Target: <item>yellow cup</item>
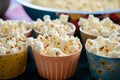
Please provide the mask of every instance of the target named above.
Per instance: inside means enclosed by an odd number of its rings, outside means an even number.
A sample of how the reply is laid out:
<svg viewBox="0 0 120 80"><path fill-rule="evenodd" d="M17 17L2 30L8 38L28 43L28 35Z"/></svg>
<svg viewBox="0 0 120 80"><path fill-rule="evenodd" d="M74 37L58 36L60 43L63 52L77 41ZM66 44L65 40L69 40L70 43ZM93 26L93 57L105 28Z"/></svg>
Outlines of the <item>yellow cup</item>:
<svg viewBox="0 0 120 80"><path fill-rule="evenodd" d="M28 48L25 48L24 50L14 54L0 55L0 79L9 79L17 77L23 73L25 71L27 58L28 50Z"/></svg>

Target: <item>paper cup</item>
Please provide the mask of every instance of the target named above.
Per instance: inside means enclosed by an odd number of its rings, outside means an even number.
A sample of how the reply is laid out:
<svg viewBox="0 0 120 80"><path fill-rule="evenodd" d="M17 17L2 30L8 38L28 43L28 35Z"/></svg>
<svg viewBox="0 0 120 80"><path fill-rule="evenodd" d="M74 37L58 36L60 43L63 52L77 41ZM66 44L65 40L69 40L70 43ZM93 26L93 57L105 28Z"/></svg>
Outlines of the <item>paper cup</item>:
<svg viewBox="0 0 120 80"><path fill-rule="evenodd" d="M82 43L85 44L87 39L96 39L97 37L98 36L91 35L84 32L80 26L79 31L80 29L80 34L82 39Z"/></svg>
<svg viewBox="0 0 120 80"><path fill-rule="evenodd" d="M19 76L25 71L27 58L28 50L28 48L26 48L26 49L20 52L14 54L0 55L0 79L11 79Z"/></svg>
<svg viewBox="0 0 120 80"><path fill-rule="evenodd" d="M95 79L100 80L120 80L120 58L110 58L97 55L90 52L86 49L86 52L89 64L89 69L91 74Z"/></svg>
<svg viewBox="0 0 120 80"><path fill-rule="evenodd" d="M73 76L75 72L77 64L78 64L79 59L81 52L82 47L81 46L80 50L79 50L76 52L70 55L66 56L56 57L52 57L44 55L43 55L39 53L35 50L34 49L33 47L32 49L36 65L38 72L38 74L42 77L46 79L55 80L61 80L69 78Z"/></svg>
<svg viewBox="0 0 120 80"><path fill-rule="evenodd" d="M67 24L71 27L72 30L71 31L67 33L67 35L72 36L74 36L74 34L76 30L76 28L74 24L70 23Z"/></svg>

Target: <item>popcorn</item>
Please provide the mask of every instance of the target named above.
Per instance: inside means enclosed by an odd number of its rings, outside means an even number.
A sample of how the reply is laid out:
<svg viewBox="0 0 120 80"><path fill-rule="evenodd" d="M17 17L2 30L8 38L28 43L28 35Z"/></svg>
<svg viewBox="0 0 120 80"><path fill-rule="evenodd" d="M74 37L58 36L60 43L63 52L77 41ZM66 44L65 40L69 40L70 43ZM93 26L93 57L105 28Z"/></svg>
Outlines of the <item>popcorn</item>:
<svg viewBox="0 0 120 80"><path fill-rule="evenodd" d="M39 53L44 53L42 51L44 50L44 46L42 42L35 42L33 48L34 46L35 50L41 52Z"/></svg>
<svg viewBox="0 0 120 80"><path fill-rule="evenodd" d="M37 37L38 38L33 40L33 44L32 47L41 54L51 56L56 56L54 57L59 56L65 56L73 53L78 51L80 49L81 45L79 39L76 37L72 37L74 36L68 37L70 36L63 34L65 35L57 35L53 34L49 36L50 35L46 34L44 35L40 35Z"/></svg>
<svg viewBox="0 0 120 80"><path fill-rule="evenodd" d="M61 0L61 3L58 2L58 0L52 0L52 2L49 0L29 0L29 2L35 5L44 7L57 9L62 10L71 10L80 11L91 12L102 11L103 12L107 10L119 10L120 7L119 0L110 0L112 1L108 0L96 0L98 1L94 0L79 0L81 1L77 0Z"/></svg>
<svg viewBox="0 0 120 80"><path fill-rule="evenodd" d="M19 21L5 20L7 21L1 20L0 23L0 34L1 36L11 34L9 33L17 31L22 33L31 29L32 29L32 28L31 24L33 23L29 23L25 21Z"/></svg>
<svg viewBox="0 0 120 80"><path fill-rule="evenodd" d="M2 55L6 54L6 48L4 47L0 47L0 55L1 55L4 54Z"/></svg>
<svg viewBox="0 0 120 80"><path fill-rule="evenodd" d="M50 34L54 32L50 32L53 30L55 33L54 29L55 30L59 33L57 34L66 34L72 31L73 28L71 26L68 22L68 15L61 14L60 17L60 18L53 20L51 20L49 15L45 15L43 18L44 21L38 19L37 21L33 23L34 29L35 31L40 33L43 34L49 34L52 35Z"/></svg>
<svg viewBox="0 0 120 80"><path fill-rule="evenodd" d="M30 37L26 39L26 43L30 46L34 45L33 44L33 37Z"/></svg>
<svg viewBox="0 0 120 80"><path fill-rule="evenodd" d="M99 18L92 16L94 15L89 15L88 19L80 18L78 24L82 30L84 32L91 35L98 36L102 36L106 37L112 34L113 33L120 33L120 29L119 31L120 26L112 22L112 20L109 20L111 19L107 17L100 21Z"/></svg>
<svg viewBox="0 0 120 80"><path fill-rule="evenodd" d="M3 54L4 55L18 53L20 51L24 50L26 47L27 49L26 38L22 33L16 32L10 32L12 33L8 34L8 36L0 38L0 55Z"/></svg>
<svg viewBox="0 0 120 80"><path fill-rule="evenodd" d="M63 23L67 23L68 21L68 15L61 14L60 17L60 21Z"/></svg>
<svg viewBox="0 0 120 80"><path fill-rule="evenodd" d="M120 58L120 38L119 34L116 34L114 33L109 36L110 37L105 38L101 36L98 36L97 39L91 40L92 39L87 39L85 46L88 51L94 54L102 56L116 58Z"/></svg>
<svg viewBox="0 0 120 80"><path fill-rule="evenodd" d="M18 48L12 48L11 51L12 54L17 53L19 51Z"/></svg>

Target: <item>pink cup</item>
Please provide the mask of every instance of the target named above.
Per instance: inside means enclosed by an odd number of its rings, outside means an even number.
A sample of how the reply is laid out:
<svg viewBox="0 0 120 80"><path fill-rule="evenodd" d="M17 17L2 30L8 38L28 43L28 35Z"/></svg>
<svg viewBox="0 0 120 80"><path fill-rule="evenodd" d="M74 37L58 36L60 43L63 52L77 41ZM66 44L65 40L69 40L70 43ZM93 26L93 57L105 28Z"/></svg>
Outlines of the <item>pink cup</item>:
<svg viewBox="0 0 120 80"><path fill-rule="evenodd" d="M45 55L43 55L38 52L33 48L32 47L33 54L35 61L38 72L38 74L42 77L46 79L55 80L61 80L69 78L73 76L75 72L79 59L81 53L82 47L81 45L81 48L76 52L72 54L66 56L54 57L49 56Z"/></svg>

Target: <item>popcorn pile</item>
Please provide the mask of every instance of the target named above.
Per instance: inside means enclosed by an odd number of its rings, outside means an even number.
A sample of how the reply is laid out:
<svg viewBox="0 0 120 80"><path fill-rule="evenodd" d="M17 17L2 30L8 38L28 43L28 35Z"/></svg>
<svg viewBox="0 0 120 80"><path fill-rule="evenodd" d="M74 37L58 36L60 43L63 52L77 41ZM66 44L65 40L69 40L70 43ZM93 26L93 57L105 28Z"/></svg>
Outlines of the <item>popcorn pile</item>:
<svg viewBox="0 0 120 80"><path fill-rule="evenodd" d="M20 33L16 31L15 32L11 32L7 37L4 37L0 38L0 55L4 55L17 53L21 51L22 51L27 48L26 40L26 36L25 38L24 34Z"/></svg>
<svg viewBox="0 0 120 80"><path fill-rule="evenodd" d="M116 58L120 58L120 34L116 34L115 33L111 34L108 38L103 38L102 36L98 36L97 39L91 40L93 39L88 39L86 42L85 46L88 51L94 54L107 57Z"/></svg>
<svg viewBox="0 0 120 80"><path fill-rule="evenodd" d="M120 33L120 26L119 25L112 22L113 21L108 18L104 18L104 19L100 21L99 18L92 16L94 15L89 15L88 19L80 18L80 19L78 23L79 26L81 27L82 31L88 34L96 36L102 35L100 36L108 36L113 33L118 33L116 32Z"/></svg>
<svg viewBox="0 0 120 80"><path fill-rule="evenodd" d="M34 30L40 33L41 34L50 34L52 32L56 31L60 34L65 34L69 33L73 30L72 26L68 23L68 15L61 14L59 19L51 20L49 15L45 15L43 18L43 22L41 19L37 19L35 22L34 21L32 25L34 26Z"/></svg>
<svg viewBox="0 0 120 80"><path fill-rule="evenodd" d="M61 2L58 2L58 0L26 0L33 4L42 7L40 6L47 8L45 7L50 8L65 10L69 10L84 11L90 12L99 11L114 10L119 10L120 8L120 1L118 0L61 0Z"/></svg>
<svg viewBox="0 0 120 80"><path fill-rule="evenodd" d="M27 38L26 43L27 41L28 45L32 46L33 48L41 54L49 56L56 56L54 57L61 56L66 56L71 54L80 50L81 46L81 44L78 38L76 37L65 35L56 35L54 34L50 36L47 34L43 34L45 35L40 35L36 38L38 39L34 39L31 37Z"/></svg>
<svg viewBox="0 0 120 80"><path fill-rule="evenodd" d="M11 32L17 31L23 33L31 29L32 29L31 23L29 23L25 21L13 21L9 20L3 21L5 20L0 19L0 36L4 35L8 35L10 31Z"/></svg>

